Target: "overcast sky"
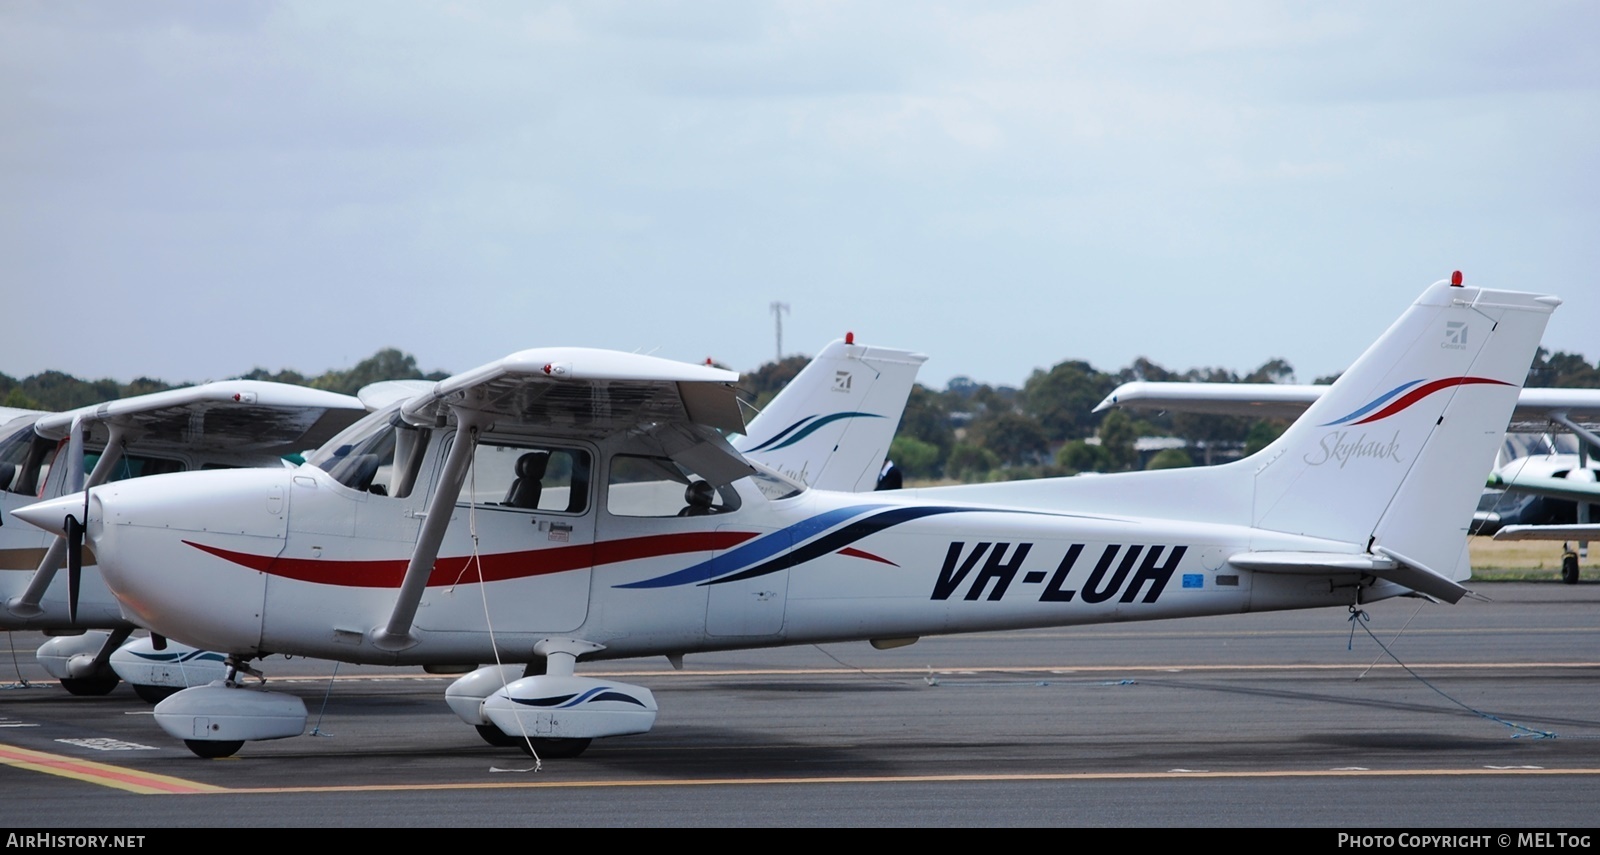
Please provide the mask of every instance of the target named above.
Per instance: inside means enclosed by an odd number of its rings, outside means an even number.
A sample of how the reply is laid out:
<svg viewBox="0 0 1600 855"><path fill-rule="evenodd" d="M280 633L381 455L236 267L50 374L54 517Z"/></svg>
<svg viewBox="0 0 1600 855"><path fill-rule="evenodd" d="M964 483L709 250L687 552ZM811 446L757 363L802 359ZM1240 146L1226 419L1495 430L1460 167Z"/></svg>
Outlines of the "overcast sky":
<svg viewBox="0 0 1600 855"><path fill-rule="evenodd" d="M931 354L921 379L938 388L954 375L1019 386L1033 369L1075 357L1112 371L1142 355L1173 369L1216 364L1244 372L1275 356L1289 360L1302 382L1343 369L1427 284L1461 268L1469 284L1557 293L1566 300L1545 335L1548 348L1600 355L1600 2L868 2L164 2L3 0L0 7L0 246L5 303L0 372L20 377L51 368L91 378L221 379L258 367L319 374L393 345L415 354L423 370L463 371L522 348L562 344L619 348L749 370L775 356L773 301L784 301L783 350L810 353L851 329L861 341Z"/></svg>

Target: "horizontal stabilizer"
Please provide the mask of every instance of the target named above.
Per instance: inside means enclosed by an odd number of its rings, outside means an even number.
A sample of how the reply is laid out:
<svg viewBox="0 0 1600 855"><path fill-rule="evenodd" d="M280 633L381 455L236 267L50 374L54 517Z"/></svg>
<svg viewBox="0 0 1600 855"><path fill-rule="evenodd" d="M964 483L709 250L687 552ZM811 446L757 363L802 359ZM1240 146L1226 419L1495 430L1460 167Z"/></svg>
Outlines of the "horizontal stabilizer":
<svg viewBox="0 0 1600 855"><path fill-rule="evenodd" d="M1296 552L1241 552L1229 558L1230 564L1241 569L1257 572L1297 575L1324 576L1331 573L1362 573L1381 578L1453 604L1469 593L1467 589L1439 573L1391 552L1384 555L1352 553Z"/></svg>
<svg viewBox="0 0 1600 855"><path fill-rule="evenodd" d="M1361 572L1376 575L1381 571L1393 570L1398 563L1389 558L1362 553L1294 552L1276 551L1272 552L1250 552L1237 554L1229 558L1229 563L1241 569L1262 572L1287 574L1322 575L1341 572Z"/></svg>

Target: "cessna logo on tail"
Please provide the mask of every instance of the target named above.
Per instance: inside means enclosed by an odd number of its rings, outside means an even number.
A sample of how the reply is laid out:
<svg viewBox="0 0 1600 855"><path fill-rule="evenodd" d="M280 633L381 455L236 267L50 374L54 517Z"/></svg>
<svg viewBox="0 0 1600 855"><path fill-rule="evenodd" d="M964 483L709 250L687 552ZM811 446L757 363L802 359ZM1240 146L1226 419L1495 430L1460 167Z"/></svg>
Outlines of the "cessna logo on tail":
<svg viewBox="0 0 1600 855"><path fill-rule="evenodd" d="M1067 588L1068 577L1087 545L1079 543L1071 545L1052 573L1036 569L1023 574L1022 586L1030 592L1037 589L1039 602L1070 602L1077 598L1092 604L1104 602L1120 593L1119 603L1132 603L1144 590L1143 603L1156 602L1185 554L1188 546L1173 546L1163 562L1164 546L1106 544L1094 565L1078 588ZM931 600L947 600L966 584L965 601L999 601L1006 595L1034 545L980 542L968 552L964 541L952 542L933 588Z"/></svg>
<svg viewBox="0 0 1600 855"><path fill-rule="evenodd" d="M1465 350L1467 345L1468 324L1463 321L1450 321L1446 323L1445 337L1440 348L1449 349Z"/></svg>

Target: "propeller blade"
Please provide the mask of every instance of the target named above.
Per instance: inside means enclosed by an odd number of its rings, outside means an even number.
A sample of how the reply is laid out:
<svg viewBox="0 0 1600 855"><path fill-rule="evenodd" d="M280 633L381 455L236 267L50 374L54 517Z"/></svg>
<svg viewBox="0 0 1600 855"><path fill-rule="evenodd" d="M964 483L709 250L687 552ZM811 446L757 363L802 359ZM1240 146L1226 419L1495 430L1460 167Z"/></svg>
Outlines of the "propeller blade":
<svg viewBox="0 0 1600 855"><path fill-rule="evenodd" d="M164 651L167 647L167 639L164 635L153 633L151 635L152 647L157 651Z"/></svg>
<svg viewBox="0 0 1600 855"><path fill-rule="evenodd" d="M68 514L63 522L66 531L68 576L69 622L76 623L82 565L82 551L85 529L75 516Z"/></svg>

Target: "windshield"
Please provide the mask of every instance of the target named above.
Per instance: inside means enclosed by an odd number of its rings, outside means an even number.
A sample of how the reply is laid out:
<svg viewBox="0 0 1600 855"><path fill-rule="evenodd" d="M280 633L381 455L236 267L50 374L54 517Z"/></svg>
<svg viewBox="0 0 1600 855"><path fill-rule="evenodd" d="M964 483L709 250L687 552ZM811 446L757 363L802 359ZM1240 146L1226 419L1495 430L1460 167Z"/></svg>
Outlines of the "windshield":
<svg viewBox="0 0 1600 855"><path fill-rule="evenodd" d="M312 454L307 463L327 472L343 485L356 490L387 494L388 475L392 473L397 429L392 422L400 406L398 402L360 420L332 439Z"/></svg>

